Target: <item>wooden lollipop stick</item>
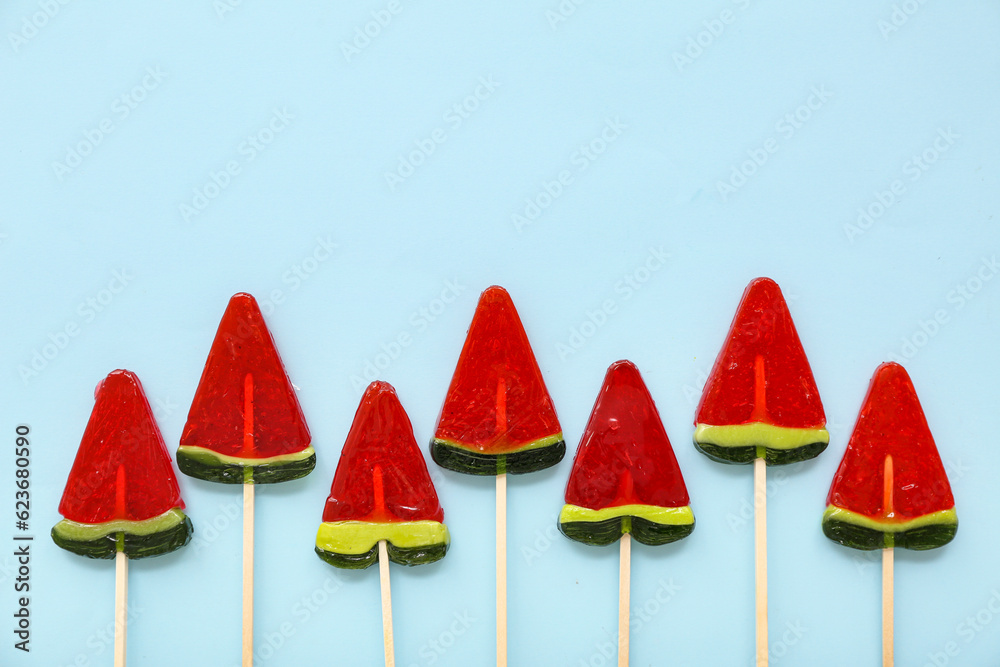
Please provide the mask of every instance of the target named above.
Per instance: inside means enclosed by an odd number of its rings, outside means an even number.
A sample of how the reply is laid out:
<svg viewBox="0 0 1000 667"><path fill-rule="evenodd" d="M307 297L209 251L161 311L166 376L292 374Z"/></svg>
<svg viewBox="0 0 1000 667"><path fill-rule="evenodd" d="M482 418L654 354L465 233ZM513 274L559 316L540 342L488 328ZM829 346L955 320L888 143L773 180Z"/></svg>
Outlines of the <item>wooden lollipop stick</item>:
<svg viewBox="0 0 1000 667"><path fill-rule="evenodd" d="M507 559L506 538L506 498L507 494L506 473L496 475L496 623L497 667L507 667L507 573L506 563Z"/></svg>
<svg viewBox="0 0 1000 667"><path fill-rule="evenodd" d="M387 550L387 542L381 539L378 543L379 555L379 565L381 596L385 660L386 667L395 667L395 662L390 583L389 562Z"/></svg>
<svg viewBox="0 0 1000 667"><path fill-rule="evenodd" d="M255 489L252 476L253 467L244 467L243 499L243 595L242 618L242 667L253 667L253 607L254 585L254 534L255 530L254 509ZM244 450L251 453L254 448L254 385L252 373L247 373L244 379Z"/></svg>
<svg viewBox="0 0 1000 667"><path fill-rule="evenodd" d="M630 577L630 569L631 539L629 533L624 533L620 539L619 605L618 659L618 667L628 667L629 663Z"/></svg>
<svg viewBox="0 0 1000 667"><path fill-rule="evenodd" d="M242 667L253 667L253 608L254 574L254 507L255 487L253 483L244 483L243 488L243 595L242 618Z"/></svg>
<svg viewBox="0 0 1000 667"><path fill-rule="evenodd" d="M496 477L496 617L496 633L497 667L507 667L507 591L506 506L507 486L505 460L502 455L498 465L498 473ZM502 375L497 379L496 402L496 425L498 433L506 432L508 425L506 409L506 380Z"/></svg>
<svg viewBox="0 0 1000 667"><path fill-rule="evenodd" d="M883 667L894 667L894 555L892 538L889 536L882 551L882 639ZM894 500L893 496L894 482L894 471L893 460L891 456L886 456L884 463L884 473L883 477L884 491L883 505L889 517L894 515Z"/></svg>
<svg viewBox="0 0 1000 667"><path fill-rule="evenodd" d="M764 458L759 457L754 460L754 506L756 613L756 667L768 667L768 662L767 568L766 494L766 463Z"/></svg>
<svg viewBox="0 0 1000 667"><path fill-rule="evenodd" d="M883 605L882 612L882 643L883 667L893 667L894 663L894 553L893 548L884 548L882 552L882 601Z"/></svg>
<svg viewBox="0 0 1000 667"><path fill-rule="evenodd" d="M116 574L115 619L114 656L114 667L125 667L126 663L127 613L128 559L124 551L120 547L116 554Z"/></svg>

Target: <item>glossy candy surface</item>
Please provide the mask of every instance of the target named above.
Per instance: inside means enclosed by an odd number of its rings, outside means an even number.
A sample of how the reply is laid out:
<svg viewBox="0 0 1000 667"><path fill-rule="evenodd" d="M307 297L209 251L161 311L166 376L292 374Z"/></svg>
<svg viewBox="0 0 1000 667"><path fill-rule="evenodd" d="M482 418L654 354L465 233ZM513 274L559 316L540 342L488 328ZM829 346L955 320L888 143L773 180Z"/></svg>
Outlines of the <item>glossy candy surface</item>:
<svg viewBox="0 0 1000 667"><path fill-rule="evenodd" d="M824 412L812 373L780 288L770 278L756 278L746 289L722 349L715 362L697 409L695 439L696 446L713 459L728 463L750 463L761 456L770 465L791 463L815 457L825 449L829 441Z"/></svg>
<svg viewBox="0 0 1000 667"><path fill-rule="evenodd" d="M450 539L443 521L444 515L426 465L414 437L411 424L392 386L384 382L372 382L362 397L339 461L316 540L316 552L324 560L338 567L360 569L378 561L377 542L386 539L390 561L408 565L416 565L436 561L445 555Z"/></svg>
<svg viewBox="0 0 1000 667"><path fill-rule="evenodd" d="M684 480L658 412L637 368L630 361L618 361L610 366L577 450L565 495L566 504L560 514L559 527L569 538L593 545L606 545L615 542L625 533L631 533L638 541L652 545L665 544L685 537L693 531L694 521Z"/></svg>
<svg viewBox="0 0 1000 667"><path fill-rule="evenodd" d="M65 518L52 529L53 540L61 547L78 554L95 558L114 558L115 552L122 549L130 558L139 558L167 553L187 544L191 536L191 523L182 511L184 507L171 460L137 376L129 370L115 370L96 387L94 406L66 484L58 510Z"/></svg>
<svg viewBox="0 0 1000 667"><path fill-rule="evenodd" d="M274 483L299 478L309 473L315 467L315 453L310 445L311 437L295 393L255 299L247 293L238 293L231 298L219 326L190 409L177 452L178 465L181 471L197 478L226 483Z"/></svg>
<svg viewBox="0 0 1000 667"><path fill-rule="evenodd" d="M509 295L502 287L492 286L482 293L444 403L431 446L432 456L439 465L462 473L486 475L527 473L555 465L565 455L565 444L555 410L517 312Z"/></svg>
<svg viewBox="0 0 1000 667"><path fill-rule="evenodd" d="M952 540L957 530L955 503L945 471L911 380L903 367L896 363L883 363L875 372L844 455L831 486L823 519L824 534L845 546L868 550L889 547L901 547L919 550L940 547Z"/></svg>

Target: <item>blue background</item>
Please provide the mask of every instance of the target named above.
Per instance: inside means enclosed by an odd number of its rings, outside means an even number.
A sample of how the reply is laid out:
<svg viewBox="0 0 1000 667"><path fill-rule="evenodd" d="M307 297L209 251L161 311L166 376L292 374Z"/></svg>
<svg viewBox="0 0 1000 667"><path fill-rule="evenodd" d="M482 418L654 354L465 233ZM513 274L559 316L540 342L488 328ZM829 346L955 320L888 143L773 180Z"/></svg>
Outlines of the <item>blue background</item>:
<svg viewBox="0 0 1000 667"><path fill-rule="evenodd" d="M962 525L955 542L935 552L897 555L897 664L987 666L1000 656L998 548L997 421L998 233L1000 9L995 2L876 2L862 8L751 1L697 3L443 2L265 3L256 0L143 4L14 0L0 8L0 282L3 286L0 489L12 508L15 425L30 424L33 449L32 653L17 652L5 626L0 661L6 665L109 665L114 567L60 551L46 538L100 378L119 366L139 373L170 449L175 449L218 320L231 293L248 290L260 298L313 433L319 466L304 480L259 490L256 607L258 665L381 664L378 574L337 571L314 557L312 543L340 450L365 382L376 376L395 385L422 445L429 440L479 292L494 282L509 288L522 316L573 452L608 364L625 357L640 366L673 441L699 523L692 537L671 546L634 548L632 665L752 665L753 654L751 470L712 463L690 446L694 406L746 282L759 274L774 277L785 291L826 407L833 442L817 460L773 471L769 515L772 665L877 665L880 651L879 563L828 541L818 529L826 493L874 367L894 354L910 371L950 474ZM571 461L511 482L509 502L510 665L610 665L617 618L617 549L586 548L554 530ZM239 489L180 478L197 537L190 547L131 567L129 656L135 665L238 665L240 636ZM454 543L443 562L414 569L392 567L397 659L401 667L493 663L493 483L432 467ZM0 611L10 627L14 604L12 556L0 549ZM0 535L14 535L12 509Z"/></svg>

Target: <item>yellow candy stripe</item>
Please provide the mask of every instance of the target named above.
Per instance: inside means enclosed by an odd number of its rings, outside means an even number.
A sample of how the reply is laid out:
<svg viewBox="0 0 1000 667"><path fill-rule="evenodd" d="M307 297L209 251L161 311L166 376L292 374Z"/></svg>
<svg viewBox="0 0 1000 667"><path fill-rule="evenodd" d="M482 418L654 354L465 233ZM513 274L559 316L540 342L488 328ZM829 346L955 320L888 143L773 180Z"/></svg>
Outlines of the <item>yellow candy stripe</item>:
<svg viewBox="0 0 1000 667"><path fill-rule="evenodd" d="M450 544L450 536L447 528L443 523L427 520L420 521L384 523L358 521L323 522L320 526L317 534L316 543L317 548L330 553L357 555L367 553L381 540L385 540L400 549L409 549L439 544Z"/></svg>
<svg viewBox="0 0 1000 667"><path fill-rule="evenodd" d="M563 434L560 432L553 435L545 437L515 448L507 449L498 453L504 455L538 449L553 445L563 440ZM436 442L456 448L471 451L482 451L475 446L470 444L448 439L440 438L435 438Z"/></svg>
<svg viewBox="0 0 1000 667"><path fill-rule="evenodd" d="M605 508L596 510L570 504L565 504L560 513L559 520L562 524L578 522L599 522L614 518L628 516L641 518L662 525L688 525L694 523L694 517L690 506L674 507L664 507L640 504L631 504Z"/></svg>
<svg viewBox="0 0 1000 667"><path fill-rule="evenodd" d="M262 458L246 458L221 454L206 448L195 446L180 446L177 452L179 456L183 455L207 464L212 461L225 465L239 465L243 466L250 465L254 466L293 462L307 459L316 453L311 445L299 452Z"/></svg>
<svg viewBox="0 0 1000 667"><path fill-rule="evenodd" d="M66 519L61 520L52 529L67 541L92 541L113 533L121 532L136 535L148 535L168 530L184 522L186 514L178 508L173 508L155 517L145 520L116 520L95 524L80 523Z"/></svg>
<svg viewBox="0 0 1000 667"><path fill-rule="evenodd" d="M823 522L832 521L840 521L882 532L902 533L910 530L934 525L957 524L957 515L954 508L934 512L909 520L901 521L890 519L876 519L842 508L831 505L824 511Z"/></svg>
<svg viewBox="0 0 1000 667"><path fill-rule="evenodd" d="M794 428L777 426L760 422L732 425L719 425L697 424L693 440L700 444L708 444L724 447L753 447L762 445L770 449L789 450L820 442L829 443L829 432L824 428Z"/></svg>

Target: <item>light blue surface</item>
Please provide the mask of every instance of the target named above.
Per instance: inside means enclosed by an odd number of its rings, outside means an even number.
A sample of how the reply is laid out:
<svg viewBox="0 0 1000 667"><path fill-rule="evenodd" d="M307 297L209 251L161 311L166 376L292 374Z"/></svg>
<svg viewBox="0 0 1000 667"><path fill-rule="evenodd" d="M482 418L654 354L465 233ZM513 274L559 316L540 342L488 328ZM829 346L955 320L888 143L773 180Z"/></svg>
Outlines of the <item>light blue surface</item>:
<svg viewBox="0 0 1000 667"><path fill-rule="evenodd" d="M397 389L422 444L428 442L480 290L495 282L508 288L520 311L573 452L608 363L624 357L638 364L658 405L688 484L698 524L693 536L673 546L634 548L632 665L752 665L753 585L750 468L714 464L690 446L694 404L747 281L768 274L783 286L831 421L832 446L817 460L773 471L769 539L772 666L877 665L880 651L879 564L824 538L818 526L827 490L873 369L893 353L906 362L949 470L962 526L955 541L937 552L896 556L896 664L990 666L1000 657L997 417L998 243L1000 9L994 2L877 2L864 7L744 1L702 4L529 2L484 3L384 1L330 5L227 0L172 4L14 0L0 8L0 274L3 286L0 485L6 502L0 538L11 544L15 425L31 424L33 447L32 652L12 648L12 549L0 548L0 664L54 667L109 664L114 567L61 552L46 537L98 383L113 368L138 372L173 451L226 299L244 289L270 305L268 319L314 435L319 465L309 478L259 491L256 606L258 665L379 665L382 658L377 572L337 572L311 552L324 500L370 363ZM618 551L575 544L555 532L570 458L552 470L511 480L509 503L510 665L611 665L617 614ZM198 541L181 551L131 567L130 665L238 665L240 634L239 489L180 478ZM391 568L398 663L402 667L490 665L494 659L493 482L440 471L431 464L454 544L444 561L415 569Z"/></svg>

